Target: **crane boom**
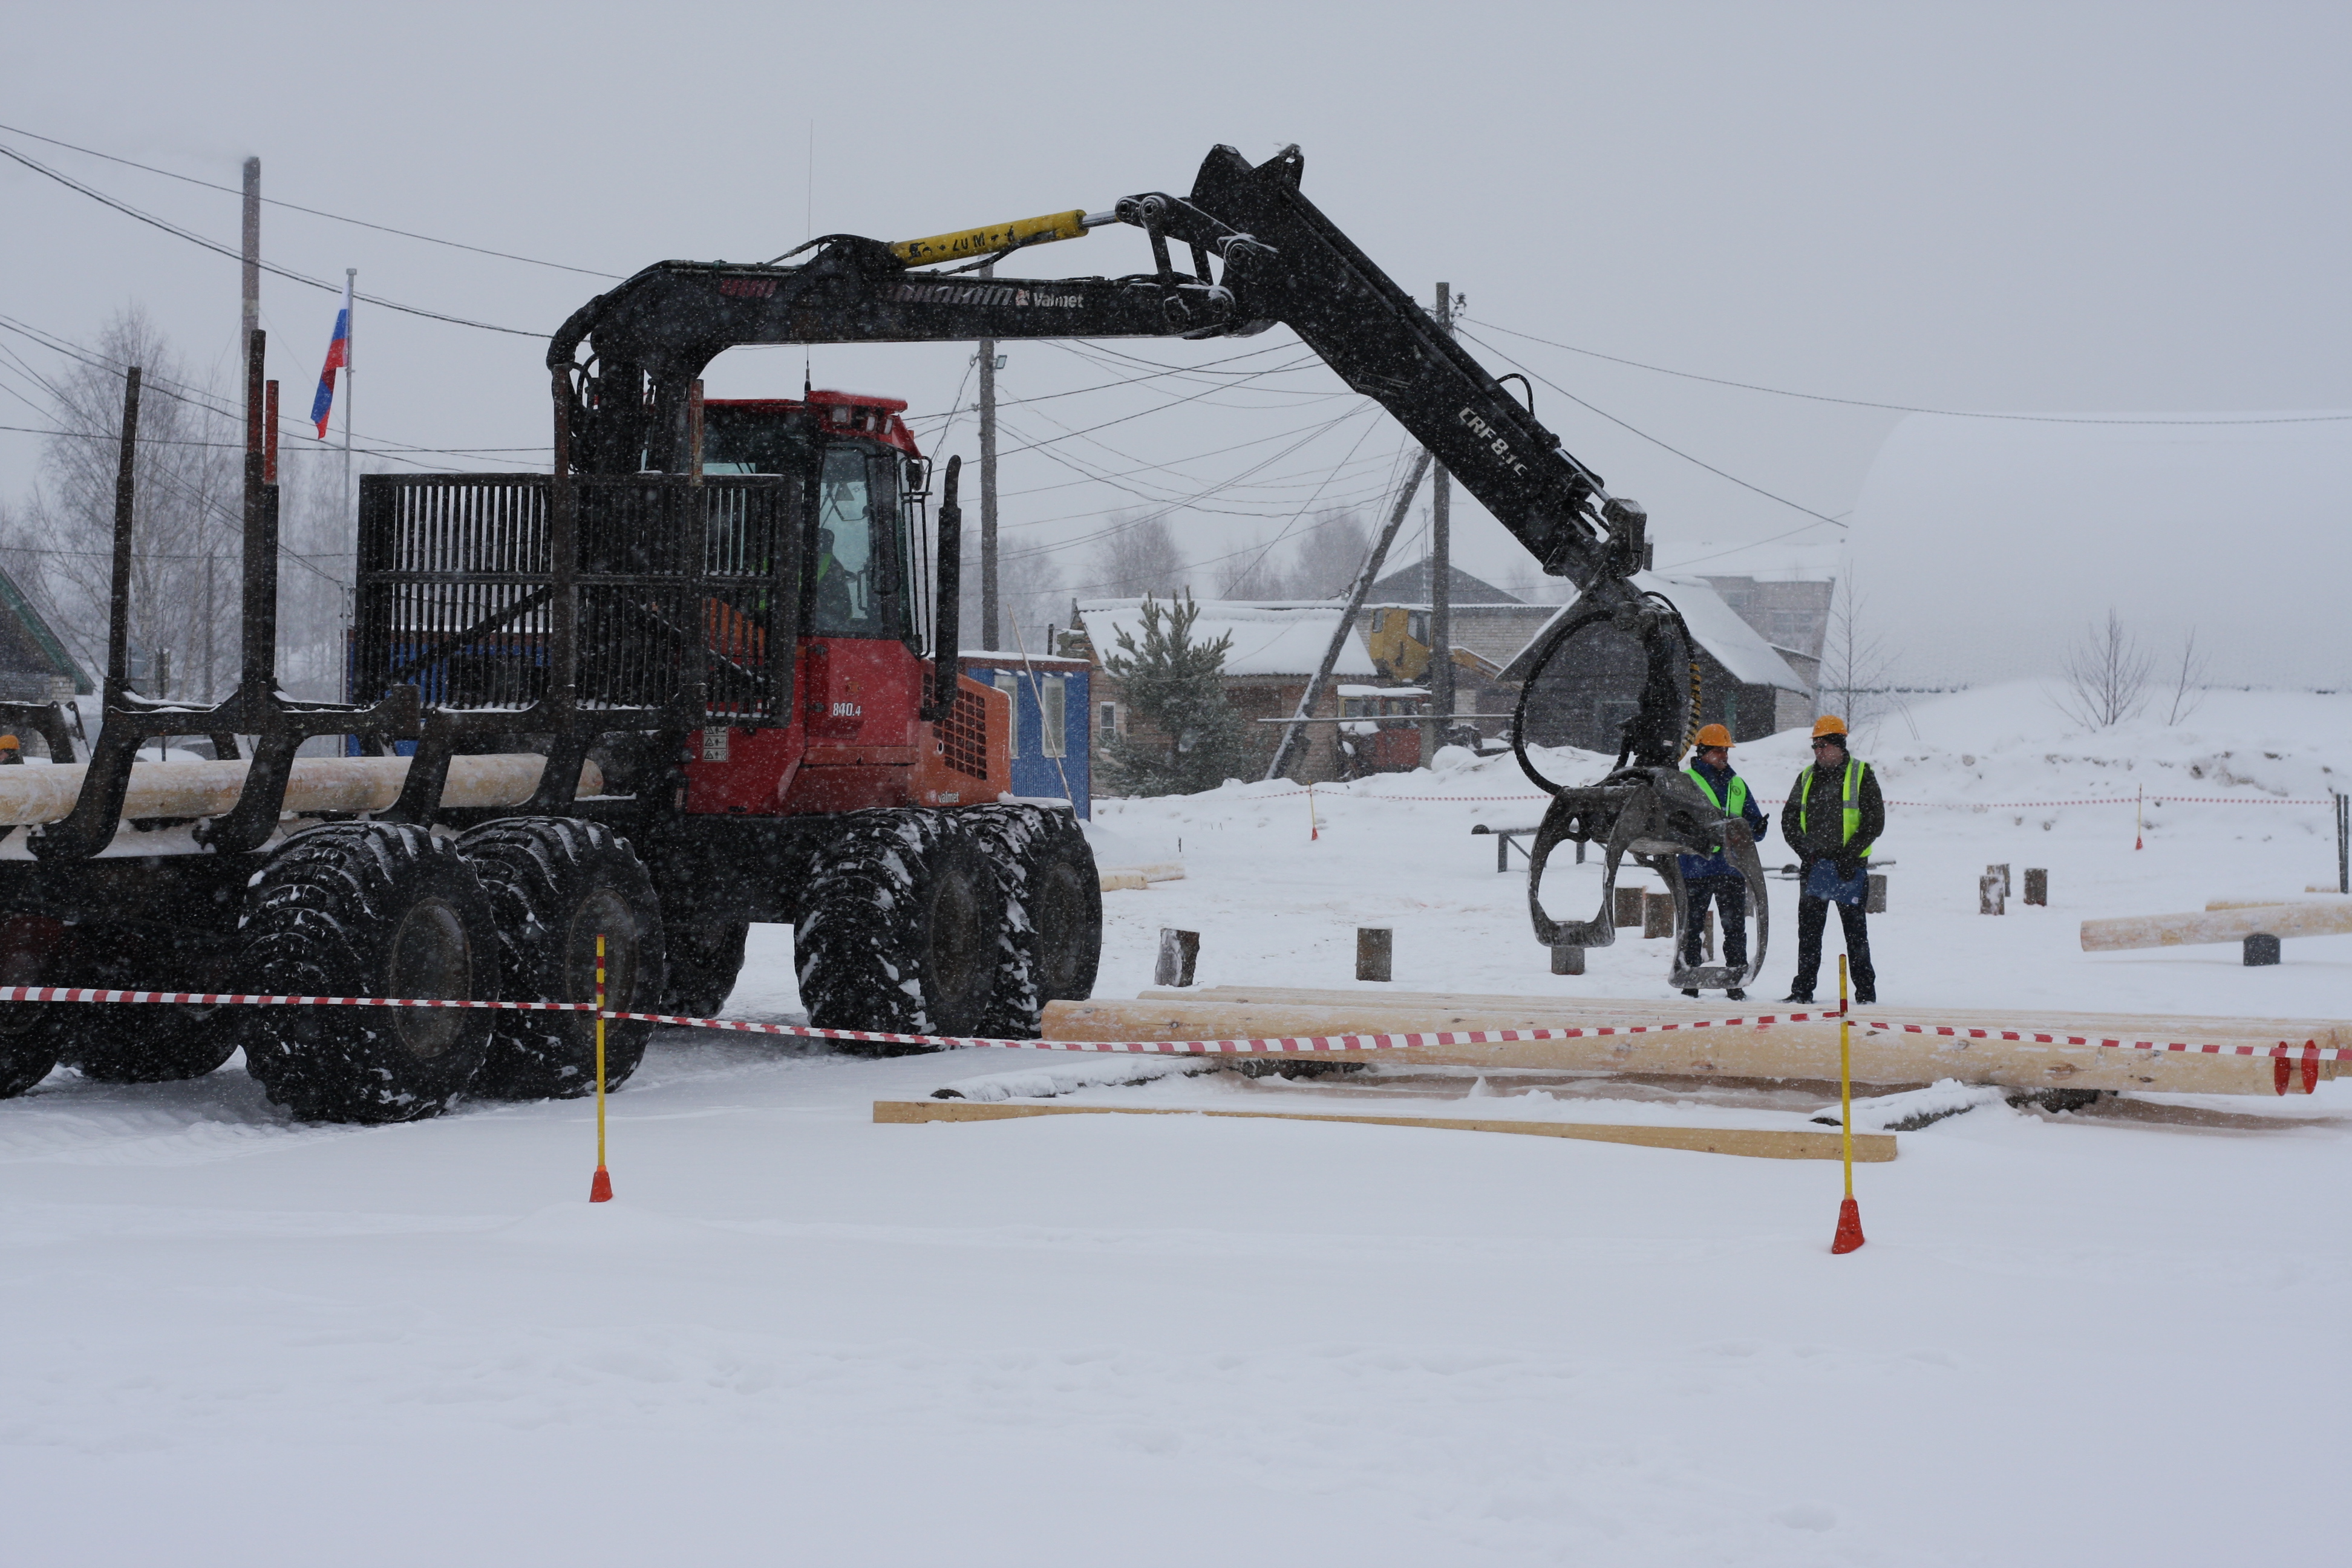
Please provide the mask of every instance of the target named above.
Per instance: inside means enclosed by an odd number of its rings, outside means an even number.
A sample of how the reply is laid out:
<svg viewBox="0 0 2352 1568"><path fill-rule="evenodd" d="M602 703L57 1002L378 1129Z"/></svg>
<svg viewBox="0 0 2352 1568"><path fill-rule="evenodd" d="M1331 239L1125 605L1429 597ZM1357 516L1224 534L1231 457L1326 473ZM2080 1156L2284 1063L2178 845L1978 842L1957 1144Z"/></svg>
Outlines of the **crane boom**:
<svg viewBox="0 0 2352 1568"><path fill-rule="evenodd" d="M1255 166L1223 144L1203 160L1189 198L1155 191L1121 198L1105 213L1076 210L895 245L852 235L828 235L768 264L666 261L650 266L579 309L552 337L547 362L556 380L558 452L584 475L683 470L688 463L690 390L709 362L727 348L746 345L1096 338L1242 338L1286 324L1353 389L1386 409L1543 567L1578 588L1576 606L1551 633L1538 671L1580 631L1603 624L1643 647L1646 668L1638 710L1625 724L1616 768L1598 784L1571 789L1545 777L1519 742L1521 767L1554 796L1531 869L1530 905L1538 936L1549 943L1599 946L1613 939L1608 900L1594 922L1553 922L1537 897L1544 855L1565 838L1607 841L1610 880L1623 853L1658 868L1680 895L1668 842L1707 847L1726 837L1720 818L1675 771L1696 724L1692 637L1673 604L1631 581L1644 563L1647 516L1636 503L1609 495L1604 483L1302 193L1303 159L1295 146ZM971 267L1115 223L1142 229L1150 243L1153 270L1123 276L1039 279L971 276Z"/></svg>

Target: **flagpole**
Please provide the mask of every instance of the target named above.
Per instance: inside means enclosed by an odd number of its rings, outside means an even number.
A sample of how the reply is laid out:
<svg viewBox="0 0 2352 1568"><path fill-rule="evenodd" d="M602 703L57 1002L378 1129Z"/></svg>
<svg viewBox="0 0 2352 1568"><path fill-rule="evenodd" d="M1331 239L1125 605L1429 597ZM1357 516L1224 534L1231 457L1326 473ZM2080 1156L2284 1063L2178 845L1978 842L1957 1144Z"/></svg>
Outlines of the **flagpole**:
<svg viewBox="0 0 2352 1568"><path fill-rule="evenodd" d="M343 371L344 378L345 415L343 429L345 495L347 518L353 515L352 423L354 399L353 353L355 331L355 268L347 268L347 311Z"/></svg>
<svg viewBox="0 0 2352 1568"><path fill-rule="evenodd" d="M352 421L355 401L353 363L356 304L356 268L346 268L343 383L345 411L343 425L343 445L346 518L352 521L354 531L353 580L345 583L342 612L344 652L341 656L344 667L345 698L351 700L352 663L349 652L351 637L355 618L355 587L357 537L352 466Z"/></svg>

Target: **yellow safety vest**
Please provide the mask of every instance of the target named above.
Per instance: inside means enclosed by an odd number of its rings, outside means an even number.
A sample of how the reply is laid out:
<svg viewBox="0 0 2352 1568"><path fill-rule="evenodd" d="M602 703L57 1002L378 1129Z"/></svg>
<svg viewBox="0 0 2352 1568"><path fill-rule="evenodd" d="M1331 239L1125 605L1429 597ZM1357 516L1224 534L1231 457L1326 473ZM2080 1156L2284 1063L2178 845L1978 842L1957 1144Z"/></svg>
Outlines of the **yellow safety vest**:
<svg viewBox="0 0 2352 1568"><path fill-rule="evenodd" d="M1867 763L1849 756L1843 782L1843 833L1841 844L1850 843L1857 832L1861 818L1859 797L1860 784L1868 768ZM1811 792L1819 768L1807 769L1800 805L1800 836L1809 833L1807 816ZM1866 859L1871 851L1866 847L1862 853Z"/></svg>
<svg viewBox="0 0 2352 1568"><path fill-rule="evenodd" d="M1730 784L1728 806L1719 798L1702 774L1694 767L1683 770L1685 776L1697 787L1707 801L1727 816L1738 817L1743 813L1748 797L1747 782L1744 777L1735 774ZM1717 843L1709 853L1720 854L1723 847Z"/></svg>

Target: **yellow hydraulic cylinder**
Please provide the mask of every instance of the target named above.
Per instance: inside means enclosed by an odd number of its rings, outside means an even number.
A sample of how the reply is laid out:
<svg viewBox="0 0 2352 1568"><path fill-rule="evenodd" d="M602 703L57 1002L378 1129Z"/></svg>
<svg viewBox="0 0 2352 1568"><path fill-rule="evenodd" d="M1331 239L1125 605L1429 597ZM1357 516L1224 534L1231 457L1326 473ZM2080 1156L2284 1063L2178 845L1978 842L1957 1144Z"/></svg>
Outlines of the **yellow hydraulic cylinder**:
<svg viewBox="0 0 2352 1568"><path fill-rule="evenodd" d="M1083 222L1087 215L1079 209L892 244L892 252L909 266L924 266L940 262L973 258L1023 246L1081 237L1089 231Z"/></svg>

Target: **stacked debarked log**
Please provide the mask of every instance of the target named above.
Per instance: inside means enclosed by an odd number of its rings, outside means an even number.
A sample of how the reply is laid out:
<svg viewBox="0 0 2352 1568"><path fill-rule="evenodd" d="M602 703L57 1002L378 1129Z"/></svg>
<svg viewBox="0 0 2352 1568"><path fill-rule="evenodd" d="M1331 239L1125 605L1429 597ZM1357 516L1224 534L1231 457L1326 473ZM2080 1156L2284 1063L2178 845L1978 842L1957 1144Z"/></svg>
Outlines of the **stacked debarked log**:
<svg viewBox="0 0 2352 1568"><path fill-rule="evenodd" d="M132 766L122 810L124 820L195 818L223 816L235 806L243 789L249 761L144 762ZM395 804L411 763L407 757L299 758L291 764L283 808L287 813L383 811ZM452 756L441 801L446 807L511 806L531 799L545 768L545 757L533 753ZM59 822L71 813L81 789L86 763L17 766L0 771L0 826ZM579 794L593 796L603 790L603 773L592 762L583 765Z"/></svg>
<svg viewBox="0 0 2352 1568"><path fill-rule="evenodd" d="M1731 1023L1704 1029L1657 1029L1655 1026L1758 1016L1748 1008L1659 1001L1321 990L1231 985L1181 991L1147 991L1132 1001L1055 1002L1045 1009L1045 1037L1056 1040L1166 1041L1585 1029L1650 1025L1652 1032L1422 1046L1349 1058L1385 1062L1562 1069L1634 1077L1832 1084L1838 1078L1839 1030L1833 1009L1808 1009L1802 1023ZM1872 1008L1853 1016L1890 1024L2024 1035L2021 1039L1854 1028L1853 1036L1853 1079L1876 1089L1923 1085L1945 1079L2023 1089L2079 1089L2274 1094L2276 1046L2352 1047L2352 1021ZM2035 1033L2097 1040L2221 1046L2221 1052L2141 1049L2034 1040ZM1331 1059L1330 1054L1303 1047L1267 1053ZM2315 1062L2318 1078L2336 1077L2337 1062Z"/></svg>

